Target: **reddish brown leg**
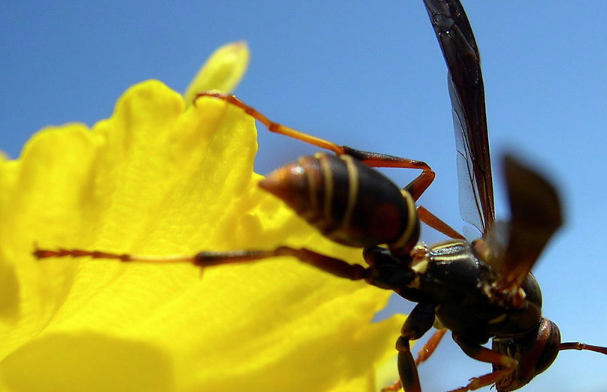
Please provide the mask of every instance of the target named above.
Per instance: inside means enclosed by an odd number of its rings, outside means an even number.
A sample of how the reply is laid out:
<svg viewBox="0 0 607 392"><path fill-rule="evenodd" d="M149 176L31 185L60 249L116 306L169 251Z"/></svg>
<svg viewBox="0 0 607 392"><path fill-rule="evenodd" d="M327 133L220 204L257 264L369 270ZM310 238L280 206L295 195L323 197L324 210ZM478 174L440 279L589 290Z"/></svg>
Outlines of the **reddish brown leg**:
<svg viewBox="0 0 607 392"><path fill-rule="evenodd" d="M422 173L406 186L402 189L410 193L414 200L417 201L425 191L429 187L433 181L435 177L434 171L430 170L424 170Z"/></svg>
<svg viewBox="0 0 607 392"><path fill-rule="evenodd" d="M510 357L468 341L460 335L453 335L456 342L468 356L479 361L490 363L494 365L499 365L501 369L492 372L479 377L475 377L471 378L469 384L463 387L448 392L465 392L478 389L498 382L512 373L515 369L517 365L517 361Z"/></svg>
<svg viewBox="0 0 607 392"><path fill-rule="evenodd" d="M400 390L403 386L403 384L399 381L401 380L397 380L393 382L395 383L387 386L388 387L383 387L381 390L381 392L393 392L400 391Z"/></svg>
<svg viewBox="0 0 607 392"><path fill-rule="evenodd" d="M402 383L401 383L400 379L388 386L381 389L381 392L395 392L399 391L402 387Z"/></svg>
<svg viewBox="0 0 607 392"><path fill-rule="evenodd" d="M117 254L105 252L80 250L81 249L63 249L57 250L37 249L32 253L37 259L64 257L86 257L118 260L124 262L140 262L160 264L189 263L199 266L204 267L257 261L273 257L286 256L292 256L305 263L336 276L352 280L361 280L368 277L368 269L358 264L350 264L344 261L317 253L304 248L298 249L287 247L280 247L273 250L263 251L239 251L217 252L201 252L194 255L172 256L142 256L126 254Z"/></svg>
<svg viewBox="0 0 607 392"><path fill-rule="evenodd" d="M425 361L433 354L435 350L447 331L446 327L436 331L430 338L418 353L415 363L417 365Z"/></svg>
<svg viewBox="0 0 607 392"><path fill-rule="evenodd" d="M424 207L422 206L417 206L417 211L419 218L422 222L440 232L450 237L451 238L465 240L464 236L451 227L445 222L433 214Z"/></svg>
<svg viewBox="0 0 607 392"><path fill-rule="evenodd" d="M247 114L264 124L270 132L276 133L291 137L296 139L318 147L332 151L339 155L346 153L343 148L329 141L306 134L276 122L272 121L260 112L243 102L233 95L229 95L213 92L204 92L196 95L194 99L194 105L198 99L204 97L211 97L219 99L242 109Z"/></svg>
<svg viewBox="0 0 607 392"><path fill-rule="evenodd" d="M372 167L384 167L418 169L422 170L422 173L416 178L405 188L412 196L414 200L417 200L433 181L436 175L427 164L423 162L389 155L363 151L344 146L340 146L334 143L296 130L279 123L272 121L260 112L243 102L233 95L226 95L214 92L204 92L199 94L195 97L194 102L201 97L213 97L224 101L240 108L246 113L265 125L270 132L284 135L333 152L338 155L346 154L354 157L366 164Z"/></svg>

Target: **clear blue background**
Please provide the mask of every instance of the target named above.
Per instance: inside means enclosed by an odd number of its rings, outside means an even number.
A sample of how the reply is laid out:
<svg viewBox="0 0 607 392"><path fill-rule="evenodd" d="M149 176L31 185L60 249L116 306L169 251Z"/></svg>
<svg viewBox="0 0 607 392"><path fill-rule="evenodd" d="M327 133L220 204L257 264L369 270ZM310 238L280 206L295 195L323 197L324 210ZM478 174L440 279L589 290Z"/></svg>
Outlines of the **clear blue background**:
<svg viewBox="0 0 607 392"><path fill-rule="evenodd" d="M378 1L182 1L173 5L139 1L72 1L36 1L4 2L0 9L0 148L15 158L29 135L46 125L77 121L91 124L110 115L117 97L130 85L149 78L157 78L182 92L200 65L215 48L230 41L247 39L253 54L249 72L237 92L247 102L277 120L338 143L428 161L437 172L439 177L420 202L459 229L463 226L458 211L454 145L445 66L421 0ZM465 4L483 56L490 133L498 191L501 185L498 156L505 149L515 149L541 167L558 183L567 211L567 224L551 244L534 271L543 287L545 315L559 323L564 340L607 345L607 255L602 250L607 240L605 149L607 138L607 52L604 40L607 3L581 1L469 1ZM563 352L555 364L523 391L579 392L604 392L607 388L607 358L593 352ZM425 392L448 390L463 385L468 378L489 372L490 367L467 358L448 338L435 355L420 371ZM262 174L313 149L261 130L258 167ZM393 170L389 172L400 185L408 182L414 173ZM422 236L428 243L442 239L427 229ZM507 213L501 191L497 194L499 214ZM394 302L395 309L409 310L408 303Z"/></svg>

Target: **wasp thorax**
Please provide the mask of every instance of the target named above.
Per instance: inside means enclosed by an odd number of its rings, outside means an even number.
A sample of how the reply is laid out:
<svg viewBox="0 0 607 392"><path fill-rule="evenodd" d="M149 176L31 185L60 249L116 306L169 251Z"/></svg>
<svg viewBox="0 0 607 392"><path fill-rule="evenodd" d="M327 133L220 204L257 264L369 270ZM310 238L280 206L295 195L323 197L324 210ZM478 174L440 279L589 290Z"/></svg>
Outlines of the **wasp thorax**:
<svg viewBox="0 0 607 392"><path fill-rule="evenodd" d="M383 175L348 155L338 156L322 153L313 156L306 156L277 170L259 183L261 187L281 199L328 238L341 244L357 247L367 247L382 244L417 242L418 224L414 201L404 198L399 188ZM403 236L409 237L403 240Z"/></svg>

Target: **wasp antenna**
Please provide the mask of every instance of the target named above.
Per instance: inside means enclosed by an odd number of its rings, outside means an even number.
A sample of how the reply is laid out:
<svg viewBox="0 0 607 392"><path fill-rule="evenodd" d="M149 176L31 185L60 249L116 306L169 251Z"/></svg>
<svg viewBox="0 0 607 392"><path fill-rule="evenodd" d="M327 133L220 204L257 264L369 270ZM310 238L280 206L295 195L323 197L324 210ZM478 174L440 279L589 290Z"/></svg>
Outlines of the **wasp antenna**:
<svg viewBox="0 0 607 392"><path fill-rule="evenodd" d="M559 350L567 350L571 349L578 350L587 350L597 352L602 354L607 355L607 347L605 347L590 345L584 343L578 342L565 342L567 343L562 343Z"/></svg>

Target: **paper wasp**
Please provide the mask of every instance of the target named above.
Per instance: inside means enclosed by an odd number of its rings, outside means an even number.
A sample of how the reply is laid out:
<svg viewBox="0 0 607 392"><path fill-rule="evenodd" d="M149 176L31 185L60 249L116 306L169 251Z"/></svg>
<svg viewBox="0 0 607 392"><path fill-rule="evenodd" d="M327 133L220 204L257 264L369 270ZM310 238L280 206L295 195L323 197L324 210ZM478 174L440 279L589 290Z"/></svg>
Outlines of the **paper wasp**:
<svg viewBox="0 0 607 392"><path fill-rule="evenodd" d="M273 122L259 112L232 96L204 92L198 96L220 99L239 107L265 125L270 130L334 152L336 156L324 153L305 157L276 171L260 183L261 187L280 198L327 237L341 244L362 248L367 267L328 257L310 250L281 247L271 250L247 250L224 252L203 252L193 255L164 258L79 250L52 250L38 249L33 253L39 258L70 256L118 259L125 262L188 262L203 267L260 260L277 256L291 256L336 276L354 280L365 280L370 284L393 291L417 304L404 325L397 343L399 372L402 384L408 392L422 392L416 366L430 356L447 330L451 330L455 341L469 357L494 365L492 372L472 379L469 384L454 391L463 392L495 383L499 392L518 389L551 365L560 350L570 349L589 350L607 354L607 348L575 343L561 343L558 326L541 315L541 293L538 283L530 272L542 251L562 223L561 205L556 190L543 176L512 157L504 158L505 178L512 216L509 222L495 222L492 177L484 98L484 90L478 49L468 20L459 0L424 0L449 70L449 89L453 107L461 187L475 207L466 211L464 218L482 231L482 238L471 243L416 202L434 179L434 172L424 162L358 150L311 136ZM422 169L422 173L402 190L370 167L396 167ZM451 240L431 246L419 242L420 220L447 235ZM433 325L439 328L414 361L409 342L424 335ZM490 338L493 342L491 349L482 347ZM399 389L399 383L387 389Z"/></svg>

